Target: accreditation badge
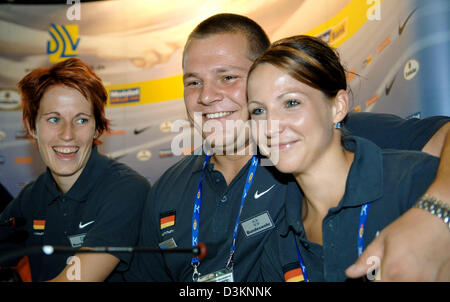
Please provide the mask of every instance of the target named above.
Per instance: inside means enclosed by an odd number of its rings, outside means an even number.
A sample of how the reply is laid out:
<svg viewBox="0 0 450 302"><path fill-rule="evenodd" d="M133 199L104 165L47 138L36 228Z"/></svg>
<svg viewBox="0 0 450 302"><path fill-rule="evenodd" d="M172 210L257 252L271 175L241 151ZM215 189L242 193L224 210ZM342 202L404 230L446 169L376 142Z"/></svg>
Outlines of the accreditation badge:
<svg viewBox="0 0 450 302"><path fill-rule="evenodd" d="M224 268L215 272L205 275L201 276L198 278L198 282L234 282L233 273L233 269Z"/></svg>

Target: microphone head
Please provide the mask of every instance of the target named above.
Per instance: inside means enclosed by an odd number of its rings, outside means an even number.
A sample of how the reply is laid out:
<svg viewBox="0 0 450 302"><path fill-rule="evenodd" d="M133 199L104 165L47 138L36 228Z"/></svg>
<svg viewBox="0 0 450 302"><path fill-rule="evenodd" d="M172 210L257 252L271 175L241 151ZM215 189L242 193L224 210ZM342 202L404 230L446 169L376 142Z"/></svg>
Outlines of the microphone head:
<svg viewBox="0 0 450 302"><path fill-rule="evenodd" d="M26 225L26 219L23 217L12 217L0 223L0 226L14 229L18 227L20 227Z"/></svg>
<svg viewBox="0 0 450 302"><path fill-rule="evenodd" d="M197 258L201 260L205 258L207 254L207 249L206 245L202 242L201 242L196 246L197 250Z"/></svg>
<svg viewBox="0 0 450 302"><path fill-rule="evenodd" d="M14 217L10 218L11 227L14 228L20 227L26 225L26 219L23 217Z"/></svg>
<svg viewBox="0 0 450 302"><path fill-rule="evenodd" d="M23 230L9 230L9 231L3 234L3 231L0 235L0 241L2 244L7 243L16 244L20 244L24 242L28 239L29 235L27 231Z"/></svg>
<svg viewBox="0 0 450 302"><path fill-rule="evenodd" d="M210 259L214 258L217 254L218 249L216 244L210 243L204 244L206 243L200 242L196 247L196 257L201 260L204 259Z"/></svg>

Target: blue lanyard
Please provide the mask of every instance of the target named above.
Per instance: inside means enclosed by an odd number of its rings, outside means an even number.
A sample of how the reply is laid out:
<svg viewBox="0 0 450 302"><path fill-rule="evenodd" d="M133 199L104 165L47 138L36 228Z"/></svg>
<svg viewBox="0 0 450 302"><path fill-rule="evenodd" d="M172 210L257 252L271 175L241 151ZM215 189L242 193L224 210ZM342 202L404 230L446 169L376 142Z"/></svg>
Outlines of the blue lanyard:
<svg viewBox="0 0 450 302"><path fill-rule="evenodd" d="M362 205L360 213L359 225L359 229L357 238L358 256L359 258L363 252L364 248L364 234L365 226L367 218L370 205L370 203L365 203L367 204Z"/></svg>
<svg viewBox="0 0 450 302"><path fill-rule="evenodd" d="M358 258L363 253L364 249L364 233L366 221L367 219L370 206L370 203L365 203L367 204L362 205L360 213L358 228L357 240L357 244ZM306 266L305 266L295 237L294 236L294 240L296 247L297 251L298 259L302 273L304 277L304 281L307 282L309 281L306 270Z"/></svg>
<svg viewBox="0 0 450 302"><path fill-rule="evenodd" d="M256 155L253 155L251 165L249 169L246 181L242 195L241 203L233 234L233 240L232 245L230 249L230 256L227 262L227 268L231 268L232 260L233 256L236 249L236 239L238 231L238 228L245 200L245 199L253 181L257 166L258 166L258 159ZM199 224L201 208L202 198L202 186L204 171L206 166L210 159L211 155L206 155L205 160L203 164L202 171L195 198L194 205L192 220L192 247L195 247L199 242ZM200 261L197 257L193 257L191 262L194 267L198 266Z"/></svg>

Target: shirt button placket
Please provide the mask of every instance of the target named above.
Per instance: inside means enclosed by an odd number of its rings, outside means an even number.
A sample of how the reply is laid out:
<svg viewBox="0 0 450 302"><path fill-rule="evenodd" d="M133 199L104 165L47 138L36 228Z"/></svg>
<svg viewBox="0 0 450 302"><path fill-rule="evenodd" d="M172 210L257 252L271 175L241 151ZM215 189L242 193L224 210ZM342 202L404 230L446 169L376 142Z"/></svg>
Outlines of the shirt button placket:
<svg viewBox="0 0 450 302"><path fill-rule="evenodd" d="M336 257L335 244L333 240L335 240L336 236L334 229L333 219L329 217L325 220L323 226L324 230L323 239L323 253L322 258L323 256L324 270L324 276L325 280L329 280L329 279L334 268L334 264L332 260Z"/></svg>
<svg viewBox="0 0 450 302"><path fill-rule="evenodd" d="M67 198L63 197L61 197L62 212L63 212L62 214L64 218L63 220L64 220L63 224L64 226L64 230L63 232L64 236L67 236L68 232L67 230L68 228L68 224L69 222L67 221L68 215L68 207Z"/></svg>

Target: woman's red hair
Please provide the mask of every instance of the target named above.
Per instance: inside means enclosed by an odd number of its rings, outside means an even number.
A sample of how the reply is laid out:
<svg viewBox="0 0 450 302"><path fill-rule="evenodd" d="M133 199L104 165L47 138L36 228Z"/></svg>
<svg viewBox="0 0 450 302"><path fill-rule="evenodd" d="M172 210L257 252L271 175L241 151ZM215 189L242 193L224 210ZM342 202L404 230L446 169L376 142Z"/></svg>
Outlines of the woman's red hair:
<svg viewBox="0 0 450 302"><path fill-rule="evenodd" d="M109 121L105 115L105 106L107 102L107 92L102 83L101 79L93 72L91 68L78 58L71 58L55 64L48 68L37 68L25 76L18 84L18 89L22 99L22 108L23 122L27 130L36 131L36 119L38 112L41 99L46 91L51 87L58 85L63 85L78 90L86 99L92 103L95 120L96 130L99 136L105 131L109 131ZM95 145L101 143L97 138L93 141Z"/></svg>

